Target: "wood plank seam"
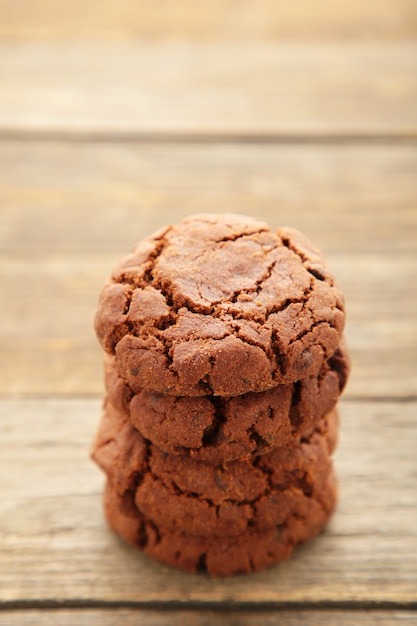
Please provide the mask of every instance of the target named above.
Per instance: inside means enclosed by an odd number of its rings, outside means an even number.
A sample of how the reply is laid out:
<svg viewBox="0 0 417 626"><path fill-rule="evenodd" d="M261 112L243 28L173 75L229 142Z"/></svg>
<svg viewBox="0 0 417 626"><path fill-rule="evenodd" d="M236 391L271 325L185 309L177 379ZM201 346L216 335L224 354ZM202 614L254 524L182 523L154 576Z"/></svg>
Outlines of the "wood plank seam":
<svg viewBox="0 0 417 626"><path fill-rule="evenodd" d="M345 144L350 145L384 145L388 146L408 144L413 145L417 143L417 129L413 128L406 130L393 129L389 133L385 130L364 132L337 131L319 132L310 131L296 132L270 132L266 133L246 132L200 132L194 131L188 132L163 132L153 131L148 133L139 131L126 132L120 131L69 131L64 129L44 130L32 130L0 126L0 142L14 141L25 142L98 143L121 144L147 143L152 144L217 144L302 145L315 145L320 146Z"/></svg>
<svg viewBox="0 0 417 626"><path fill-rule="evenodd" d="M257 613L260 609L259 602L231 601L204 601L186 600L188 602L167 600L155 601L129 601L81 600L72 599L68 600L24 600L8 600L0 602L0 611L44 609L58 609L65 610L88 609L92 610L97 608L109 610L122 609L140 609L166 611L180 610L185 611L211 611L232 612L239 610ZM417 611L417 600L409 602L360 600L356 601L352 600L346 601L341 600L323 601L298 601L274 602L270 601L262 602L261 609L265 612L280 610L298 611L303 610L313 611L332 610L336 609L358 611L399 610Z"/></svg>

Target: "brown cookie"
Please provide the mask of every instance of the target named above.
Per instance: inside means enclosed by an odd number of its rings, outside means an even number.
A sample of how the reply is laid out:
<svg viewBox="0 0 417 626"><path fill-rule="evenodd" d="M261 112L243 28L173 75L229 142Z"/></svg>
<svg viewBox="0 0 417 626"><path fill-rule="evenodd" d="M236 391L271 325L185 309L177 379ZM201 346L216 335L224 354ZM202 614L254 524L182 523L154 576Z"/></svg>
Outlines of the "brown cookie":
<svg viewBox="0 0 417 626"><path fill-rule="evenodd" d="M267 452L277 446L290 445L318 424L320 419L334 408L346 380L349 362L344 341L331 359L323 364L319 374L288 385L281 385L264 392L247 394L233 398L222 398L213 396L187 397L176 397L144 391L135 395L118 375L113 356L106 359L105 380L108 397L117 410L124 413L143 436L167 452L206 461L217 465L234 460L243 460Z"/></svg>
<svg viewBox="0 0 417 626"><path fill-rule="evenodd" d="M128 491L135 492L135 501L139 511L158 526L170 532L179 531L194 535L207 537L240 534L252 529L259 530L280 524L295 507L306 515L313 500L321 503L323 490L331 472L331 463L326 433L336 427L337 413L331 414L321 425L321 432L317 430L295 447L281 447L250 462L233 462L220 467L167 453L150 443L146 444L143 438L124 417L119 414L109 405L104 414L93 456L121 495Z"/></svg>
<svg viewBox="0 0 417 626"><path fill-rule="evenodd" d="M148 460L148 443L141 435L137 437L138 433L128 421L106 400L103 413L92 449L91 456L107 475L111 475L114 486L121 494L136 487L138 478L146 471Z"/></svg>
<svg viewBox="0 0 417 626"><path fill-rule="evenodd" d="M106 517L110 527L125 540L160 562L192 572L206 572L213 576L228 576L252 572L269 566L289 557L296 546L314 537L323 529L335 507L336 499L336 486L333 473L331 474L323 490L321 503L313 499L309 508L295 506L283 522L260 532L251 528L239 535L218 537L200 537L176 531L170 532L159 528L136 508L133 492L129 491L121 496L108 480L104 497L104 502Z"/></svg>
<svg viewBox="0 0 417 626"><path fill-rule="evenodd" d="M345 320L343 296L320 253L297 230L281 229L274 234L267 225L246 217L231 214L219 215L203 214L190 217L142 241L116 269L102 291L95 320L96 333L104 349L110 354L116 354L120 373L135 393L145 390L174 395L191 396L208 395L233 396L270 389L280 384L287 384L318 373L323 362L331 357L340 342Z"/></svg>

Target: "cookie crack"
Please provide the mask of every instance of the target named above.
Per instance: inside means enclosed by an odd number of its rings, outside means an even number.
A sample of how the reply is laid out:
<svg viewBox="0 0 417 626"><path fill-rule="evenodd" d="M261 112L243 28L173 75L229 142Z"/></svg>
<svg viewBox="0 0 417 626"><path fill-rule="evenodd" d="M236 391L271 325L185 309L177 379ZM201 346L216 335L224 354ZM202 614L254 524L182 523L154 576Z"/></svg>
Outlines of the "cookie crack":
<svg viewBox="0 0 417 626"><path fill-rule="evenodd" d="M298 429L303 420L300 416L299 405L301 401L301 393L303 385L301 381L297 381L293 383L293 386L291 404L289 415L289 419L291 424L293 435Z"/></svg>
<svg viewBox="0 0 417 626"><path fill-rule="evenodd" d="M215 446L218 440L222 426L226 420L225 413L225 400L218 396L211 396L210 401L214 409L214 414L212 423L204 429L204 433L202 438L201 447Z"/></svg>
<svg viewBox="0 0 417 626"><path fill-rule="evenodd" d="M227 304L237 304L241 298L245 296L249 296L249 301L253 300L252 295L259 295L261 292L266 281L271 278L274 269L277 263L276 258L267 268L263 276L256 281L253 287L247 289L237 290L234 292L227 303L225 303L226 311L232 315L235 319L239 319L239 315L235 316L232 312L227 311ZM218 306L222 302L215 302L214 304ZM253 316L253 310L250 315L251 319ZM220 310L224 313L224 308Z"/></svg>
<svg viewBox="0 0 417 626"><path fill-rule="evenodd" d="M320 326L327 326L331 328L337 329L336 325L334 320L330 319L323 319L319 320L314 320L312 324L307 328L297 333L295 337L288 343L288 348L296 342L300 340L311 332L316 328ZM314 290L314 286L313 284L306 294L308 296L304 297L302 301L300 300L297 302L302 303L302 308L299 314L300 316L306 308L307 308L314 317L314 311L308 307L309 296ZM319 344L322 348L327 360L332 355L328 355L325 347L320 341ZM334 308L341 310L336 304Z"/></svg>
<svg viewBox="0 0 417 626"><path fill-rule="evenodd" d="M144 274L144 278L146 285L151 285L154 279L153 273L158 259L161 255L163 251L167 244L166 234L168 234L169 230L164 233L164 236L158 240L158 244L155 249L151 254L148 261L149 267L145 270Z"/></svg>
<svg viewBox="0 0 417 626"><path fill-rule="evenodd" d="M251 231L243 233L238 233L227 235L217 240L213 240L213 244L215 245L223 243L232 242L236 241L240 239L247 239L264 232L269 232L269 228L262 228Z"/></svg>
<svg viewBox="0 0 417 626"><path fill-rule="evenodd" d="M141 513L145 520L145 526L146 542L144 548L151 540L151 536L150 538L148 527L152 532L152 543L157 546L161 541L161 535L158 527L149 517L145 516Z"/></svg>
<svg viewBox="0 0 417 626"><path fill-rule="evenodd" d="M262 474L266 480L268 487L266 491L262 495L262 497L268 495L274 491L275 487L273 483L273 473L274 473L273 469L265 465L264 461L260 455L253 461L253 466L257 468Z"/></svg>
<svg viewBox="0 0 417 626"><path fill-rule="evenodd" d="M315 329L321 326L327 326L330 328L335 328L335 327L330 320L320 320L322 321L315 322L307 329L301 332L293 339L289 342L288 347L292 346L296 342L301 340ZM317 341L322 349L324 354L324 358L327 360L331 355L327 355L327 349L323 342Z"/></svg>
<svg viewBox="0 0 417 626"><path fill-rule="evenodd" d="M167 244L167 236L173 227L169 226L159 237L154 239L155 243L155 247L150 253L146 261L142 263L143 267L145 268L141 275L137 276L127 274L127 269L119 275L117 279L114 282L131 285L132 289L140 287L144 288L145 287L152 284L153 278L153 272L157 261Z"/></svg>
<svg viewBox="0 0 417 626"><path fill-rule="evenodd" d="M276 258L267 268L265 273L255 284L251 289L242 290L238 290L233 293L225 303L222 299L213 301L207 301L207 304L198 304L193 302L185 296L181 296L181 304L175 304L172 289L162 283L161 280L155 281L152 273L153 268L147 271L147 275L149 279L148 283L159 289L164 296L168 304L174 311L176 315L181 308L186 308L189 312L202 315L214 316L220 319L227 312L227 306L231 304L236 304L239 297L252 294L259 294L262 289L263 285L271 276L277 261ZM213 242L216 245L223 242L236 241L240 239L249 239L254 235L263 232L269 232L267 228L248 233L232 235ZM196 283L197 290L202 301L206 300L201 290L201 285ZM232 314L234 318L238 320L238 317Z"/></svg>
<svg viewBox="0 0 417 626"><path fill-rule="evenodd" d="M295 255L299 257L301 261L304 268L317 280L326 282L331 285L333 285L334 281L332 277L322 271L322 268L312 266L312 259L311 259L294 245L291 240L289 236L287 236L280 234L281 241L286 248L292 251Z"/></svg>
<svg viewBox="0 0 417 626"><path fill-rule="evenodd" d="M250 441L254 444L256 453L261 454L263 450L269 448L270 442L259 434L256 430L256 424L253 424L248 431Z"/></svg>
<svg viewBox="0 0 417 626"><path fill-rule="evenodd" d="M137 337L137 324L128 319L130 309L135 291L139 288L144 289L148 286L152 286L154 279L153 274L157 260L161 255L167 243L166 236L173 227L168 227L160 238L156 239L156 244L144 265L147 266L142 275L136 278L123 273L118 277L117 281L112 280L116 284L124 284L129 285L129 289L126 294L126 299L124 304L124 308L122 313L125 319L123 324L127 330L127 334ZM163 330L168 325L175 324L176 318L172 319L171 311L169 316L170 324L164 319L154 325L158 328L159 325ZM165 293L160 290L166 301L168 306L173 310L172 302L170 302ZM123 338L123 334L114 342L113 353L119 341Z"/></svg>

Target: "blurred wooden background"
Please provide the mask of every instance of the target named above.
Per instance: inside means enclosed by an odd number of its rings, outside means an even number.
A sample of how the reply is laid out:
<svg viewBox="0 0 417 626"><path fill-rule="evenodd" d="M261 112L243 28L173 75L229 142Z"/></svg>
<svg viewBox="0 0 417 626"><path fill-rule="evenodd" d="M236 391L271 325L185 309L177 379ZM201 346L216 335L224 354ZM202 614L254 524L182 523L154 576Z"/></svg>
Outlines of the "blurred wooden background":
<svg viewBox="0 0 417 626"><path fill-rule="evenodd" d="M417 620L417 388L417 4L412 0L331 1L217 0L206 4L185 0L108 2L0 0L0 543L0 625L31 624L255 624L387 624ZM125 546L106 529L101 510L102 477L87 456L98 420L103 390L100 352L91 326L99 289L115 262L141 238L162 225L198 211L231 211L255 215L275 227L283 223L301 229L323 250L346 293L349 318L347 335L353 358L353 374L341 405L342 433L336 460L340 485L340 506L322 537L299 550L291 561L257 574L223 581L187 575L156 564Z"/></svg>

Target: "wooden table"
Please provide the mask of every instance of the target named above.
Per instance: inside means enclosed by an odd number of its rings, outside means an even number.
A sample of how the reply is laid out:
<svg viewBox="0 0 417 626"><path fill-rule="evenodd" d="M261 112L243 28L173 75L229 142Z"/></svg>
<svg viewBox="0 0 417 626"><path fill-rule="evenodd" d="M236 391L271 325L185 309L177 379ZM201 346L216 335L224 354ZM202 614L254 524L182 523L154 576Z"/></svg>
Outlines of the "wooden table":
<svg viewBox="0 0 417 626"><path fill-rule="evenodd" d="M1 296L0 355L0 625L138 624L151 625L393 624L417 622L417 277L417 81L416 4L412 0L281 2L262 0L195 2L187 0L151 4L144 0L121 3L41 0L15 3L0 0L0 292ZM164 224L198 211L236 211L301 229L324 251L347 296L347 336L353 359L352 378L341 403L341 438L335 460L341 489L338 509L324 535L298 550L290 561L256 574L224 580L189 575L152 562L117 539L106 527L101 508L103 477L87 456L99 419L103 393L101 354L91 326L99 289L114 264L139 239Z"/></svg>

